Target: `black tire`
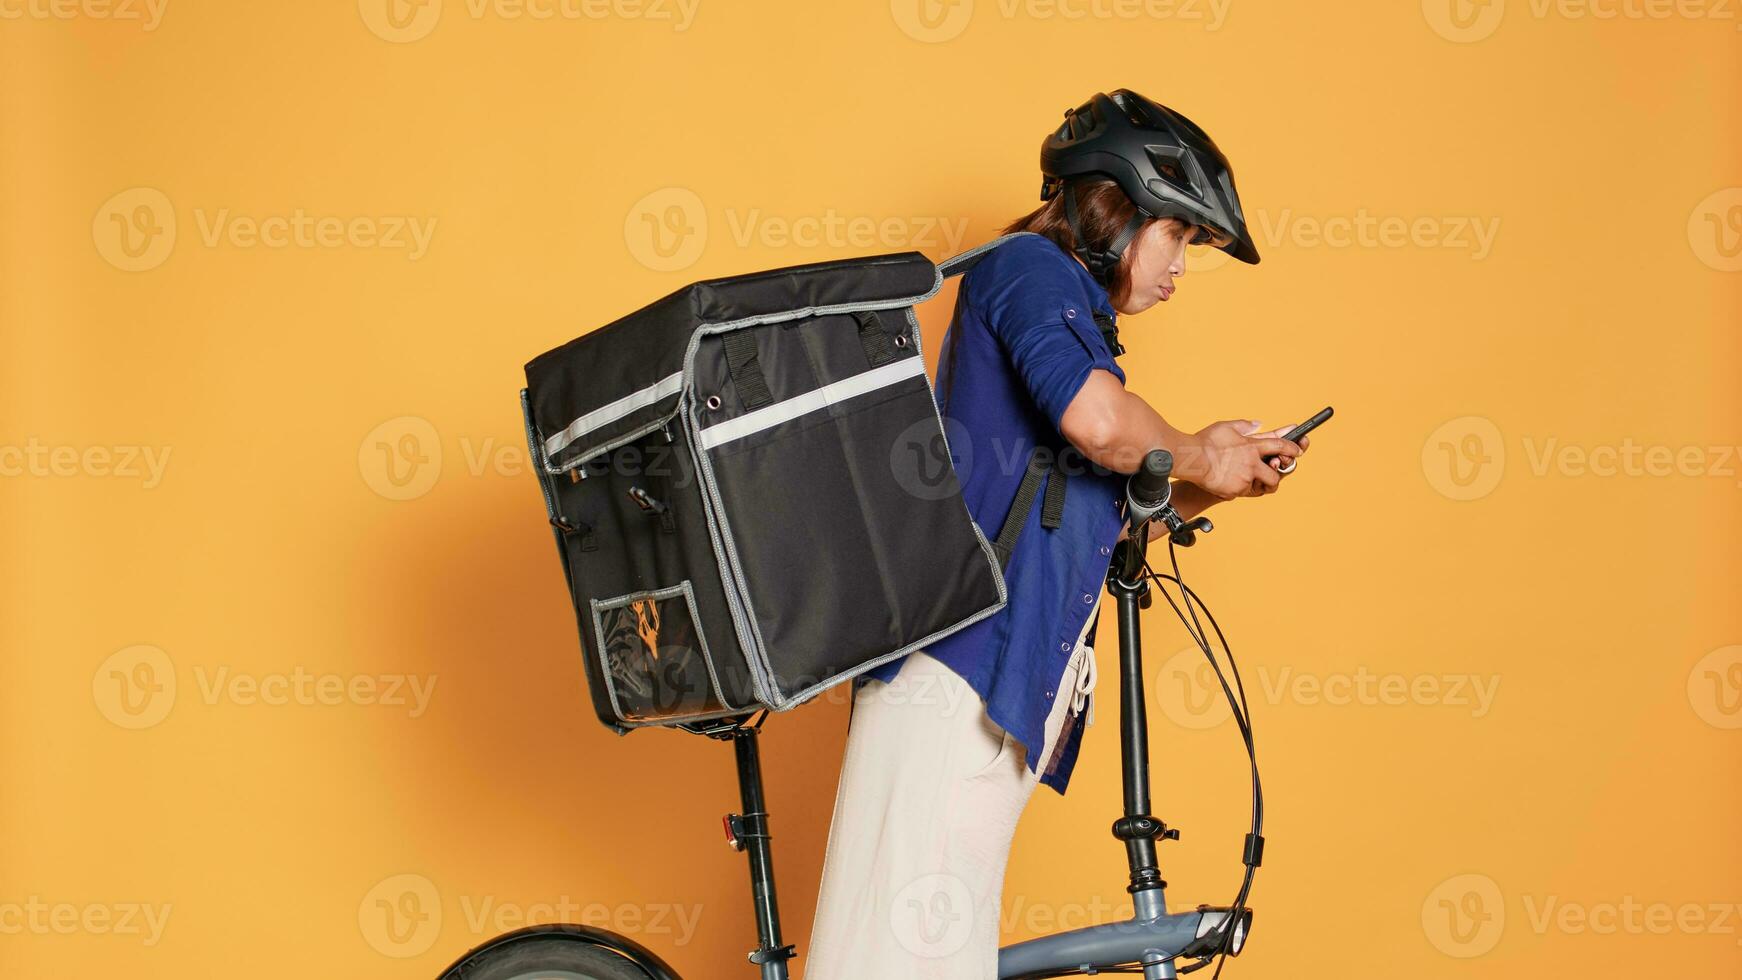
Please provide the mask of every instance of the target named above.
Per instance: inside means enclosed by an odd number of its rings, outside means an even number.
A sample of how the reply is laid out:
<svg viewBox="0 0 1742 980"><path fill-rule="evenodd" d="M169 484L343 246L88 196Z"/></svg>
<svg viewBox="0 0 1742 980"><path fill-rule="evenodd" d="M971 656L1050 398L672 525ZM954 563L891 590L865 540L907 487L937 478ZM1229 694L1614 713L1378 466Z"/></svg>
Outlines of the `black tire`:
<svg viewBox="0 0 1742 980"><path fill-rule="evenodd" d="M445 977L468 980L651 980L650 975L624 956L576 936L550 935L529 938L484 950L469 958Z"/></svg>

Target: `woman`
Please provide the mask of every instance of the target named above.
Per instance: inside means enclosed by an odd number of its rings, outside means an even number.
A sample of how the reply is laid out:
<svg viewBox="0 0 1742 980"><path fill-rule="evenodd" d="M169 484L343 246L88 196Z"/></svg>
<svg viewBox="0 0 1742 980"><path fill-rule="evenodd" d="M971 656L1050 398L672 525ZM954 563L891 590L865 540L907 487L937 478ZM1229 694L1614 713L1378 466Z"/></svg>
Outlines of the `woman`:
<svg viewBox="0 0 1742 980"><path fill-rule="evenodd" d="M1063 794L1075 761L1094 675L1091 632L1113 545L1123 533L1124 479L1154 447L1174 453L1175 507L1188 519L1220 500L1273 493L1305 448L1247 421L1225 421L1191 434L1174 427L1124 384L1114 319L1168 301L1177 288L1187 243L1210 243L1251 264L1260 258L1246 230L1227 160L1204 132L1184 117L1131 91L1094 95L1042 143L1043 205L1005 230L1032 233L1002 242L965 274L939 368L940 399L968 509L989 535L1004 525L1034 446L1052 447L1062 460L1046 479L1065 479L1062 509L1051 492L1033 501L1043 518L1026 522L1005 567L1010 599L1005 610L861 677L846 748L805 974L806 980L992 980L996 975L1002 881L1017 818L1040 782Z"/></svg>

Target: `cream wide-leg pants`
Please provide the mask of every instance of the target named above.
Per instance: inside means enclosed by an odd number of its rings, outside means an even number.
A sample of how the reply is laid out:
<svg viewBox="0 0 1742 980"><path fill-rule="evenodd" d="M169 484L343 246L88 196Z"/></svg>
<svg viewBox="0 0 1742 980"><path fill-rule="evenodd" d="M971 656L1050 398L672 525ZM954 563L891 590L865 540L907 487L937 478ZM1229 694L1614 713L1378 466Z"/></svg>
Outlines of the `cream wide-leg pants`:
<svg viewBox="0 0 1742 980"><path fill-rule="evenodd" d="M1000 939L1001 890L1017 820L1040 781L1026 766L1024 746L987 717L984 702L957 673L922 650L909 656L892 682L867 681L855 704L836 798L809 948L802 948L805 980L995 980ZM1093 651L1083 643L1095 613L1091 613L1050 706L1038 772L1046 772L1067 721L1080 715L1095 681Z"/></svg>

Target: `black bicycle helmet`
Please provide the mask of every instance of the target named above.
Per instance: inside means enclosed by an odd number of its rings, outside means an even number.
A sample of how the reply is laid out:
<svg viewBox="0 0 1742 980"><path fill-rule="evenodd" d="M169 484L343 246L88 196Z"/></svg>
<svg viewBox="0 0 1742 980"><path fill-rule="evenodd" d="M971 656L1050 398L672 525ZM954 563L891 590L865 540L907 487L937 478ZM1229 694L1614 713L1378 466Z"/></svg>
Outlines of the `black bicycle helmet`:
<svg viewBox="0 0 1742 980"><path fill-rule="evenodd" d="M1205 132L1185 116L1127 89L1097 94L1083 105L1065 112L1065 122L1042 143L1043 200L1048 200L1079 178L1102 175L1115 181L1140 212L1103 251L1087 245L1080 230L1075 193L1064 195L1066 216L1077 243L1076 251L1097 279L1105 284L1137 231L1147 219L1173 217L1205 228L1193 243L1211 243L1246 263L1257 264L1260 259L1246 225L1227 158Z"/></svg>

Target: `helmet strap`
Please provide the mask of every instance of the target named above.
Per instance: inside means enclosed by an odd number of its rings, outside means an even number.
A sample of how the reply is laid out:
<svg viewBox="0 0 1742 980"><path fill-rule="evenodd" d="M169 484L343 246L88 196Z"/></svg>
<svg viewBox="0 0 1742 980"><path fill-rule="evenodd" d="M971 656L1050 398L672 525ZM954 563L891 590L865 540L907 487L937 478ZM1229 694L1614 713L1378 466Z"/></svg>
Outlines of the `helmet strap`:
<svg viewBox="0 0 1742 980"><path fill-rule="evenodd" d="M1122 255L1148 218L1139 208L1105 250L1097 250L1090 246L1082 230L1076 198L1077 182L1067 180L1062 188L1065 214L1075 243L1075 252L1083 261L1091 275L1104 287L1111 290L1113 274Z"/></svg>

